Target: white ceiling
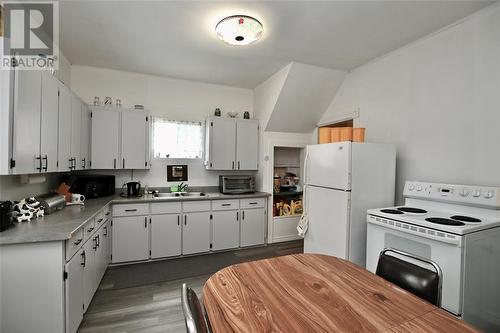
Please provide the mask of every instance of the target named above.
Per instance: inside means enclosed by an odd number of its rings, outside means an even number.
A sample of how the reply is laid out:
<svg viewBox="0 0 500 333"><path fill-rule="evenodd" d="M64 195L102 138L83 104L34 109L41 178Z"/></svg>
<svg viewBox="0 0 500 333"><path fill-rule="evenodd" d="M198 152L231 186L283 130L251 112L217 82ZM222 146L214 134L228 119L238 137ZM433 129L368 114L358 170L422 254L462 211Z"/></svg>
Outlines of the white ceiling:
<svg viewBox="0 0 500 333"><path fill-rule="evenodd" d="M247 88L253 88L292 61L341 70L349 70L449 24L491 3L487 1L469 1L258 1L236 2L201 1L64 1L60 3L61 19L61 44L63 51L72 64L95 66L165 76L216 83ZM218 20L225 16L239 13L253 15L264 24L264 36L258 43L245 47L231 47L218 40L213 30Z"/></svg>

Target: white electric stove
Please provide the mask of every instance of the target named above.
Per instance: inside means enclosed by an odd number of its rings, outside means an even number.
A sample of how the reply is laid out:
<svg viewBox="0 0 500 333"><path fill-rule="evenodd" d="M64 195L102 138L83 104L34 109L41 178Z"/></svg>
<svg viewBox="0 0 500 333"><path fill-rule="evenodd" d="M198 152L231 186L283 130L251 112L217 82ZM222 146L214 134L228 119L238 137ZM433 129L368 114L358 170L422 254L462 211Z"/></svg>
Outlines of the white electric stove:
<svg viewBox="0 0 500 333"><path fill-rule="evenodd" d="M442 307L487 332L500 332L500 187L457 185L407 181L404 188L405 205L367 210L367 269L375 273L380 252L387 247L394 248L430 259L439 265L443 273L442 296Z"/></svg>

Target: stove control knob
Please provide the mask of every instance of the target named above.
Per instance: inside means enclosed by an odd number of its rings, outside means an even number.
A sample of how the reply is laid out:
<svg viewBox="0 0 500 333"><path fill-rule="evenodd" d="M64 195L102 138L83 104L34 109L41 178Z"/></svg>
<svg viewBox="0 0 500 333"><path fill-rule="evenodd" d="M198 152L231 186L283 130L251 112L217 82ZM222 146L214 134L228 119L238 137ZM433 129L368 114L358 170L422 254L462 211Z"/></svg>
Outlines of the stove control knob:
<svg viewBox="0 0 500 333"><path fill-rule="evenodd" d="M475 197L479 197L481 195L481 191L477 189L472 191L472 196Z"/></svg>
<svg viewBox="0 0 500 333"><path fill-rule="evenodd" d="M459 192L460 196L465 197L467 197L468 196L470 192L469 189L465 188L462 188Z"/></svg>
<svg viewBox="0 0 500 333"><path fill-rule="evenodd" d="M417 185L416 188L417 191L422 191L422 186L421 185Z"/></svg>
<svg viewBox="0 0 500 333"><path fill-rule="evenodd" d="M414 184L409 184L408 189L411 191L413 191L415 187Z"/></svg>
<svg viewBox="0 0 500 333"><path fill-rule="evenodd" d="M489 199L493 197L494 195L495 194L491 191L489 190L484 193L484 198Z"/></svg>

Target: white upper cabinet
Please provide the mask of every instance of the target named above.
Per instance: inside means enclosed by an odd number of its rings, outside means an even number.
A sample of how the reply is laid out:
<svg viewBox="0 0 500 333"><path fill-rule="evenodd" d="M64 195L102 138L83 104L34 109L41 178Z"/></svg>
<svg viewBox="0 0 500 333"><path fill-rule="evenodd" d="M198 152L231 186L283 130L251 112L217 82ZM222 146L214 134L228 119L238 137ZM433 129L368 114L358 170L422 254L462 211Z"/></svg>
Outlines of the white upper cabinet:
<svg viewBox="0 0 500 333"><path fill-rule="evenodd" d="M236 121L236 170L258 170L258 154L259 132L259 124L257 120L247 120L244 119Z"/></svg>
<svg viewBox="0 0 500 333"><path fill-rule="evenodd" d="M72 94L71 99L71 146L70 150L71 160L71 170L81 169L80 158L80 154L81 146L80 148L81 138L82 110L82 103L80 99L76 95Z"/></svg>
<svg viewBox="0 0 500 333"><path fill-rule="evenodd" d="M82 102L81 107L81 126L80 149L80 159L79 168L84 169L89 169L90 159L90 111L89 106Z"/></svg>
<svg viewBox="0 0 500 333"><path fill-rule="evenodd" d="M72 113L71 109L72 103L72 98L71 91L61 83L59 83L59 107L58 130L58 171L69 171L72 166L71 153L71 129L72 123L71 119Z"/></svg>
<svg viewBox="0 0 500 333"><path fill-rule="evenodd" d="M125 111L121 113L121 169L145 169L148 165L147 161L148 157L147 155L148 147L148 116L146 113L138 111Z"/></svg>
<svg viewBox="0 0 500 333"><path fill-rule="evenodd" d="M120 114L118 111L110 110L94 112L93 110L91 121L91 165L92 169L118 169L119 149L119 128Z"/></svg>
<svg viewBox="0 0 500 333"><path fill-rule="evenodd" d="M42 79L41 104L41 129L40 152L42 163L42 168L41 172L53 172L57 171L57 156L58 134L57 130L55 130L56 125L58 122L58 103L59 81L48 72L42 72Z"/></svg>
<svg viewBox="0 0 500 333"><path fill-rule="evenodd" d="M41 83L42 85L41 71L21 70L15 70L14 106L13 145L12 159L16 162L12 172L15 174L22 174L40 172L42 163L40 153L40 124L41 114L40 110L41 92Z"/></svg>
<svg viewBox="0 0 500 333"><path fill-rule="evenodd" d="M108 110L101 108L93 108L91 120L91 165L92 169L144 169L149 168L149 116L147 112L135 110L128 111L122 110Z"/></svg>
<svg viewBox="0 0 500 333"><path fill-rule="evenodd" d="M207 130L205 156L205 164L207 169L216 170L258 170L258 121L254 120L250 120L218 117L209 117L206 124Z"/></svg>

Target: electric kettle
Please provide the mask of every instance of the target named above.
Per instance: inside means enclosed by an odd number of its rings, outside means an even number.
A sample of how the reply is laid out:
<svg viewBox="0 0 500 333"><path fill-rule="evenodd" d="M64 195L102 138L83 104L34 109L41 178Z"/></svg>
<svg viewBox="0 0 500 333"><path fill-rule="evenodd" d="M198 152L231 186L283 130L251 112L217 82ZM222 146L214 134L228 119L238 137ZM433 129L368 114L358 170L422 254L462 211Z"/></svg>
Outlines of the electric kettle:
<svg viewBox="0 0 500 333"><path fill-rule="evenodd" d="M127 189L127 196L130 197L136 197L140 196L140 194L141 184L138 182L128 182L126 183Z"/></svg>

